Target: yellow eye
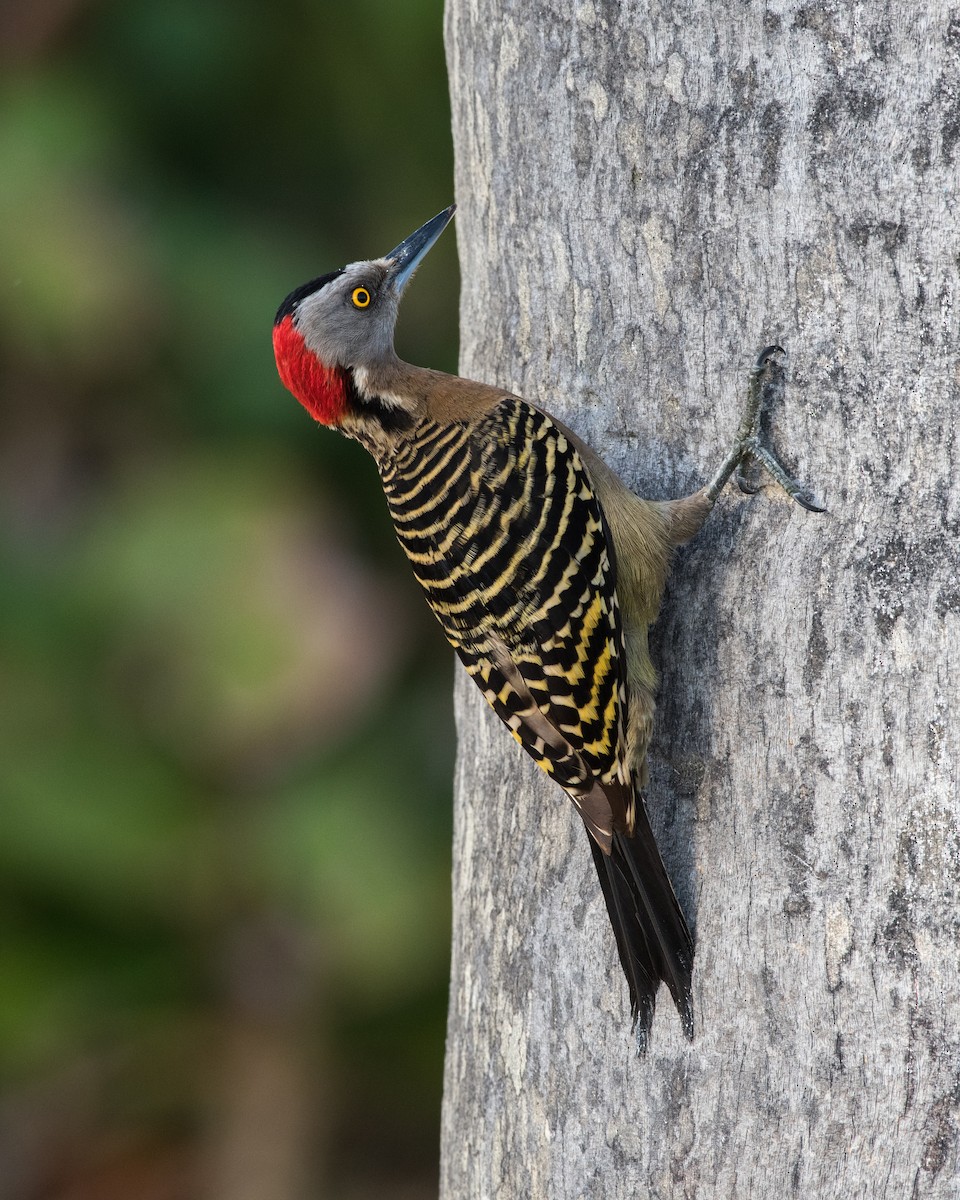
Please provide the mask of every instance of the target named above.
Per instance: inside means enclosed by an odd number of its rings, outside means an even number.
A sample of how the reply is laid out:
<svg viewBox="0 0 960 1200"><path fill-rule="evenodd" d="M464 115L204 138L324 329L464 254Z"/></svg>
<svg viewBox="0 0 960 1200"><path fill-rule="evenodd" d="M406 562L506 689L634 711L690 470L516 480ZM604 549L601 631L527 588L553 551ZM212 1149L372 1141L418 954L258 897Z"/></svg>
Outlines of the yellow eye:
<svg viewBox="0 0 960 1200"><path fill-rule="evenodd" d="M369 290L363 287L359 287L353 290L351 298L355 307L362 309L368 307L371 302L371 296Z"/></svg>

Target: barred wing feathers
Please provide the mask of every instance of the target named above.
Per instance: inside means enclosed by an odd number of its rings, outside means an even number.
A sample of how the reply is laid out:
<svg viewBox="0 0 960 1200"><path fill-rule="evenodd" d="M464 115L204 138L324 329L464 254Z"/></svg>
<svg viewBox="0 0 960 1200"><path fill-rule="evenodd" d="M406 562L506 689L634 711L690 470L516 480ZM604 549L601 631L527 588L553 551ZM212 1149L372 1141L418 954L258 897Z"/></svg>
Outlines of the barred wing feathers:
<svg viewBox="0 0 960 1200"><path fill-rule="evenodd" d="M624 732L628 702L614 563L599 502L578 451L548 415L515 397L506 397L476 423L420 421L379 469L398 536L433 611L465 667L517 741L572 798L591 836L597 867L642 1037L649 1026L658 980L666 979L689 1032L692 942L658 852L627 761Z"/></svg>

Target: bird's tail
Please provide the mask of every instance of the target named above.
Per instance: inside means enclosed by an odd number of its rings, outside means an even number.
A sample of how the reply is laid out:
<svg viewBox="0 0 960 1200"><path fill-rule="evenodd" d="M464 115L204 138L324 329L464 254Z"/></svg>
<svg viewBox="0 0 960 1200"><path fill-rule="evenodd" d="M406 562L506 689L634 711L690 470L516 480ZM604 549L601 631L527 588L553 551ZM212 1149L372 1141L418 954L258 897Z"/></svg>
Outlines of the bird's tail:
<svg viewBox="0 0 960 1200"><path fill-rule="evenodd" d="M637 805L635 833L632 837L615 831L610 854L606 855L590 837L594 860L630 993L631 1008L639 1054L645 1053L654 1012L656 994L661 980L667 984L680 1015L686 1037L693 1039L692 988L693 940L660 855L642 801Z"/></svg>

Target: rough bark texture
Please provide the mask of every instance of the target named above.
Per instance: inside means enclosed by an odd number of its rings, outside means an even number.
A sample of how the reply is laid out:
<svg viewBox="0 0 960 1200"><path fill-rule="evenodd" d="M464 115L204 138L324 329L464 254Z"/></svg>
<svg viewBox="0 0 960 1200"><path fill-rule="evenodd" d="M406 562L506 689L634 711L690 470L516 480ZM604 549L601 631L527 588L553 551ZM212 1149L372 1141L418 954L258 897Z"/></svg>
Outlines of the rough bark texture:
<svg viewBox="0 0 960 1200"><path fill-rule="evenodd" d="M960 658L960 310L960 9L940 4L632 3L448 0L446 35L452 90L462 273L462 374L506 386L547 407L585 436L640 493L656 497L683 494L704 481L730 445L753 355L772 340L791 350L787 401L773 416L774 441L831 510L813 517L770 490L750 499L729 489L703 534L679 557L655 641L662 679L649 805L682 901L696 928L696 1040L688 1045L664 988L647 1059L633 1057L626 993L583 831L569 803L520 754L465 678L457 686L460 745L456 812L454 953L443 1125L442 1196L447 1200L488 1197L944 1197L957 1195L960 1065L960 851L958 798Z"/></svg>

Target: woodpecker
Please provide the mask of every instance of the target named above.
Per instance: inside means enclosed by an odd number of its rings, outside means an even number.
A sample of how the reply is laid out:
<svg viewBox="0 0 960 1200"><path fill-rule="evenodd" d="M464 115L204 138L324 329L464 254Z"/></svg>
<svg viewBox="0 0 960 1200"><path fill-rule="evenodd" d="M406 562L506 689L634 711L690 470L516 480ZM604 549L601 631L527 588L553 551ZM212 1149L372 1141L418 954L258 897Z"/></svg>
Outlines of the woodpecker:
<svg viewBox="0 0 960 1200"><path fill-rule="evenodd" d="M569 796L585 825L628 988L639 1053L646 1050L660 981L668 986L687 1037L693 1039L692 975L694 944L654 838L646 810L647 751L652 729L656 675L648 649L648 628L657 616L673 549L698 532L727 480L752 458L804 507L819 511L809 492L794 481L757 435L762 401L783 381L779 347L768 348L758 361L733 449L707 487L679 500L656 502L637 498L578 436L542 409L500 388L407 364L394 351L394 330L400 298L418 266L454 215L453 205L423 225L382 258L351 263L291 291L276 313L272 337L280 380L316 420L363 444L377 464L395 532L443 632L474 682L518 743Z"/></svg>

